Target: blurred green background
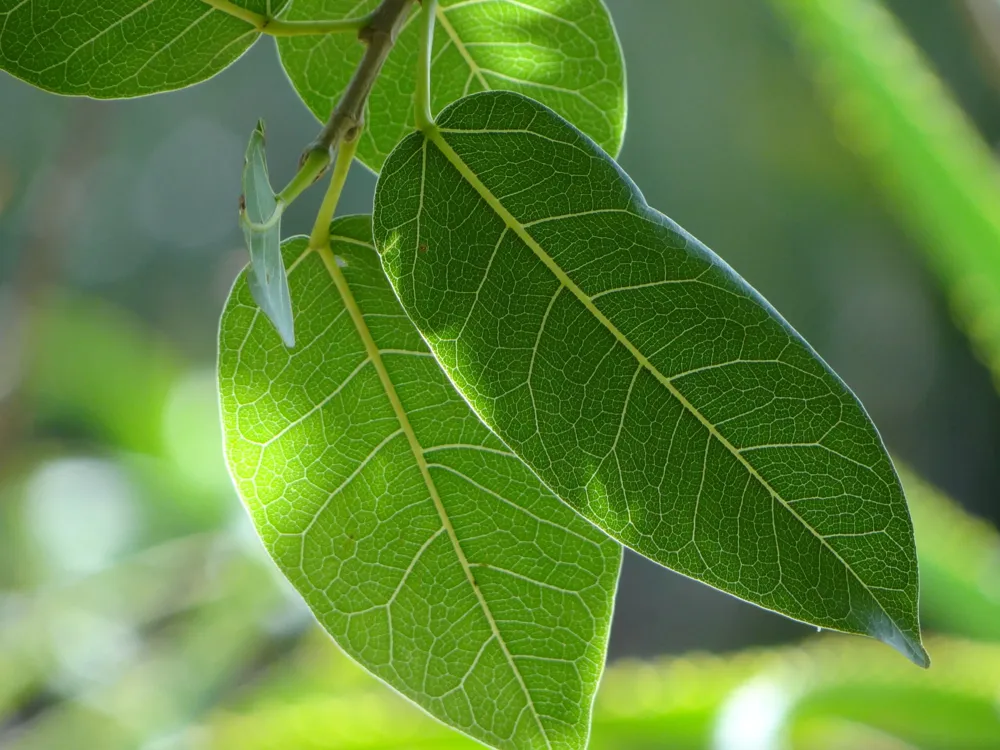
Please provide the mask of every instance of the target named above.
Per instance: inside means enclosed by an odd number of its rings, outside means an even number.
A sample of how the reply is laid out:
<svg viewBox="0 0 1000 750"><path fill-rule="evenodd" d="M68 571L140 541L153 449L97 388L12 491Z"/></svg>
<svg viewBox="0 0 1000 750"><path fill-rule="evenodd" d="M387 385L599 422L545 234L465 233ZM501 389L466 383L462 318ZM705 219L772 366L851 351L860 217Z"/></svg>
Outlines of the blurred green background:
<svg viewBox="0 0 1000 750"><path fill-rule="evenodd" d="M921 556L922 608L933 666L922 672L879 643L813 631L628 555L617 603L609 669L598 700L594 748L757 750L792 748L1000 748L1000 397L1000 178L991 146L1000 139L1000 3L986 0L608 0L626 51L631 116L622 163L649 200L717 251L777 306L860 395L904 470ZM258 117L267 120L273 181L283 185L318 126L285 83L271 40L265 38L236 65L201 87L139 100L103 103L54 97L0 74L0 747L101 749L454 748L474 746L426 717L341 656L267 559L229 482L222 459L214 380L216 324L230 285L246 259L235 216L244 145ZM369 211L376 178L355 165L340 212ZM286 233L307 232L321 196L311 191L286 213Z"/></svg>

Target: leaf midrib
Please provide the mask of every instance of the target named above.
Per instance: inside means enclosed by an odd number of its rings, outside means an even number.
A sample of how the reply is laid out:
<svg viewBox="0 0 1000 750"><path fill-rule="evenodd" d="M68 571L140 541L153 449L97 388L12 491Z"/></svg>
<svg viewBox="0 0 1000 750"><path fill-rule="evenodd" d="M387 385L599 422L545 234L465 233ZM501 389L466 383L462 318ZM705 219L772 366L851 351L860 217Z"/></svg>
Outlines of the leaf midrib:
<svg viewBox="0 0 1000 750"><path fill-rule="evenodd" d="M647 370L677 399L679 403L705 427L769 493L771 497L805 528L843 565L865 590L883 613L910 643L910 637L904 634L868 585L819 532L794 510L745 458L717 429L673 384L668 377L659 371L625 335L603 314L583 291L541 246L528 231L478 177L446 140L438 126L432 126L422 131L426 141L431 141L459 173L481 197L504 221L546 266L563 286L570 290L585 307L634 357Z"/></svg>
<svg viewBox="0 0 1000 750"><path fill-rule="evenodd" d="M439 4L435 12L436 18L469 68L474 78L478 80L484 91L494 91L485 76L485 72L508 81L543 89L559 92L566 95L577 97L590 106L609 126L612 132L616 131L615 125L610 118L609 114L586 96L582 91L565 88L537 81L523 80L481 66L476 60L459 34L447 17L447 12L456 8L465 7L466 4L453 5L446 8ZM533 6L520 6L527 9L562 21L566 20ZM573 29L584 37L591 40L575 23L567 22ZM482 2L491 2L494 0L482 0ZM468 84L464 92L468 94Z"/></svg>
<svg viewBox="0 0 1000 750"><path fill-rule="evenodd" d="M439 3L436 7L435 15L437 20L446 31L450 39L474 75L486 91L490 91L491 87L486 80L481 69L448 19L444 10Z"/></svg>
<svg viewBox="0 0 1000 750"><path fill-rule="evenodd" d="M551 749L552 745L526 684L500 631L492 611L474 577L471 567L444 506L430 472L423 448L417 437L382 359L381 352L371 334L363 315L328 244L314 249L319 254L354 324L355 328L365 347L368 358L378 374L381 383L409 445L422 477L464 572L496 639L521 689L547 747ZM330 240L344 240L376 250L373 246L364 244L352 239L331 235Z"/></svg>

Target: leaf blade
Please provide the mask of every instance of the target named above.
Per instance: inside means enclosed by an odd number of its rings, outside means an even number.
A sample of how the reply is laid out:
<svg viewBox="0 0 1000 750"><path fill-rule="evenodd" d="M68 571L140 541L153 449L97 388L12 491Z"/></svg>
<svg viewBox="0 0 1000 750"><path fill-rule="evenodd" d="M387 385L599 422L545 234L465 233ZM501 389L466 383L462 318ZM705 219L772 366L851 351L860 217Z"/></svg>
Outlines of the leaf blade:
<svg viewBox="0 0 1000 750"><path fill-rule="evenodd" d="M437 24L432 67L433 112L473 90L507 89L527 92L554 108L615 155L620 150L625 130L625 74L621 50L611 18L602 0L481 0L471 4L462 0L444 0L437 5ZM417 64L419 28L415 12L406 23L372 93L369 107L370 113L357 158L376 173L393 147L410 131L413 121L414 70ZM323 38L281 38L278 43L282 64L300 97L319 120L325 120L342 94L361 55L355 40L339 34ZM358 16L377 7L377 0L298 0L289 13L289 19L309 20Z"/></svg>
<svg viewBox="0 0 1000 750"><path fill-rule="evenodd" d="M243 176L243 200L241 206L241 224L251 261L252 272L248 277L248 283L254 299L275 327L287 347L295 346L294 324L289 287L281 250L281 207L270 184L266 160L264 123L259 121L247 146Z"/></svg>
<svg viewBox="0 0 1000 750"><path fill-rule="evenodd" d="M411 317L458 388L485 422L564 500L623 543L662 564L772 610L828 628L873 635L926 666L916 615L917 573L912 529L901 487L875 428L849 390L789 325L717 256L652 208L618 166L585 137L544 106L514 94L476 94L448 108L427 138L417 133L402 143L384 169L376 194L375 235L387 274ZM448 229L461 217L461 233Z"/></svg>
<svg viewBox="0 0 1000 750"><path fill-rule="evenodd" d="M250 25L198 1L180 2L173 0L75 0L70 14L63 0L0 0L0 67L20 79L53 93L98 98L128 98L178 89L206 80L235 62L258 38L258 32ZM235 0L239 6L262 14L268 10L267 0ZM285 0L275 3L274 13L284 6Z"/></svg>
<svg viewBox="0 0 1000 750"><path fill-rule="evenodd" d="M334 222L334 245L359 311L396 398L392 397L331 277L329 262L308 251L304 238L284 243L299 321L300 347L293 353L276 346L276 336L253 320L253 307L239 282L224 314L220 339L220 382L229 463L237 485L273 558L302 593L326 629L352 657L437 718L497 747L585 747L591 706L602 668L621 548L559 502L475 417L450 385L394 299L370 242L370 218L352 217ZM268 459L254 445L268 445ZM388 573L375 576L378 564Z"/></svg>

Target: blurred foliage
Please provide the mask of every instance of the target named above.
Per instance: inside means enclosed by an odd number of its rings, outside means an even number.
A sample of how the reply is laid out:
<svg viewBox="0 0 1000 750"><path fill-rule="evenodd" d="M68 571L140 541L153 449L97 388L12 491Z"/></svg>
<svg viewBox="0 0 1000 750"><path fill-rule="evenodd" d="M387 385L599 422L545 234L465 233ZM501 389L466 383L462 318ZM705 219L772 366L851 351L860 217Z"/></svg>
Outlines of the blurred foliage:
<svg viewBox="0 0 1000 750"><path fill-rule="evenodd" d="M282 598L276 578L262 575L263 557L243 551L224 535L199 535L148 550L94 576L24 602L0 634L0 714L9 724L6 748L60 747L59 738L74 737L75 747L128 748L161 741L164 747L247 750L278 748L471 748L477 746L433 721L355 666L318 629L274 620ZM593 739L594 748L710 748L779 747L874 747L992 748L1000 744L1000 644L936 637L928 643L935 663L930 671L917 670L880 645L842 636L819 636L798 647L752 651L730 656L697 655L649 662L620 662L609 667L598 699ZM920 544L937 549L948 548L953 530L935 521L943 514L957 516L957 509L938 494L920 491L917 500ZM68 618L86 619L90 642L59 643L57 623ZM1000 539L983 526L969 551L974 555L997 550ZM939 600L932 577L926 588L928 604ZM121 657L122 640L131 640L134 649L126 662ZM978 570L959 583L971 590ZM931 604L928 615L942 614Z"/></svg>
<svg viewBox="0 0 1000 750"><path fill-rule="evenodd" d="M987 639L1000 642L1000 537L991 525L972 516L907 470L903 470L902 475L915 527L920 559L921 599L925 625L972 638Z"/></svg>
<svg viewBox="0 0 1000 750"><path fill-rule="evenodd" d="M653 748L769 747L783 737L790 747L812 748L818 726L850 726L931 748L991 748L1000 740L1000 727L995 706L1000 647L938 639L929 645L944 663L937 674L918 672L879 648L849 646L844 640L821 638L802 648L753 651L730 657L699 655L642 663L619 662L608 670L597 702L592 747L649 750ZM327 748L476 747L475 743L458 739L385 691L368 692L351 686L347 676L357 669L318 641L304 646L297 658L306 663L297 674L307 675L308 693L300 696L268 686L235 710L220 711L202 738L202 747L258 749L284 747Z"/></svg>
<svg viewBox="0 0 1000 750"><path fill-rule="evenodd" d="M870 164L872 173L947 290L959 319L1000 382L1000 179L993 154L897 21L879 0L772 0L772 4L788 21L840 131L856 153Z"/></svg>
<svg viewBox="0 0 1000 750"><path fill-rule="evenodd" d="M321 634L299 600L268 563L233 492L222 461L212 361L217 313L242 260L235 214L241 135L262 113L273 123L275 169L289 168L316 125L297 106L268 52L258 51L206 87L124 105L67 102L0 80L0 157L0 748L168 749L472 748L352 664ZM868 207L874 195L836 150L833 133L853 149L946 292L981 356L1000 372L1000 193L994 156L896 20L874 0L634 1L611 3L630 54L633 109L625 160L652 201L707 238L769 295L859 387L893 446L929 434L924 462L901 450L925 476L933 457L969 479L962 501L975 493L977 476L996 516L996 486L981 481L996 465L996 405L961 370L964 352L937 333L933 293L891 251L895 235ZM801 644L719 655L699 654L612 662L598 698L593 747L618 749L815 750L1000 747L1000 534L907 469L903 474L916 529L931 670L917 670L886 648L838 635L808 635ZM805 633L803 629L662 572L627 568L635 583L620 595L616 653L648 653L666 643L732 644ZM792 81L785 51L789 29L834 115L832 132ZM372 179L360 174L345 201L346 213L368 209ZM899 10L932 24L943 5L898 2ZM983 421L934 421L933 398L948 415L971 414ZM313 208L306 198L287 219L301 230ZM790 26L767 26L765 5ZM665 28L671 45L642 43ZM824 294L840 304L823 311Z"/></svg>
<svg viewBox="0 0 1000 750"><path fill-rule="evenodd" d="M227 530L192 533L126 554L92 572L66 571L29 592L3 597L0 621L0 745L6 748L54 748L73 738L73 747L122 749L138 747L261 750L276 748L471 748L477 746L438 724L354 665L323 635L264 556L247 523ZM929 642L933 669L919 671L880 645L840 635L815 636L800 646L720 656L697 655L647 662L623 661L609 666L598 699L593 738L594 748L840 748L857 747L992 748L1000 745L1000 535L987 524L969 517L958 506L908 472L904 474L922 560L924 618L942 631L981 638L978 643L940 635ZM18 504L29 504L53 458L42 455L22 467ZM155 495L162 472L132 473L132 482Z"/></svg>
<svg viewBox="0 0 1000 750"><path fill-rule="evenodd" d="M95 439L116 445L125 450L155 454L162 450L162 421L170 388L182 370L163 346L145 337L141 328L113 309L93 299L51 298L30 316L31 328L24 334L28 350L25 368L30 374L26 384L26 394L39 421L54 420L71 429L72 424L86 425Z"/></svg>

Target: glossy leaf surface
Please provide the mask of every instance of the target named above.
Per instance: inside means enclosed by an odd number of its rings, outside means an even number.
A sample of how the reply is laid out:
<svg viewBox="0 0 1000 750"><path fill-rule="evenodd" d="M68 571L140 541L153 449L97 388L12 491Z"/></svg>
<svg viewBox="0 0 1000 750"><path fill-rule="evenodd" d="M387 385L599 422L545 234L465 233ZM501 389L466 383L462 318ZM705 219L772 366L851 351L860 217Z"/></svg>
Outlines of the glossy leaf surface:
<svg viewBox="0 0 1000 750"><path fill-rule="evenodd" d="M214 9L199 0L0 0L0 68L31 84L55 93L103 98L134 97L182 88L212 77L240 57L260 35L250 24ZM284 0L234 0L235 4L257 13L278 12L285 4Z"/></svg>
<svg viewBox="0 0 1000 750"><path fill-rule="evenodd" d="M612 155L617 155L624 137L626 105L624 66L616 33L603 0L442 0L438 5L432 74L433 108L435 112L464 95L480 91L500 89L518 91L544 102L593 138ZM420 27L418 9L408 20L370 98L366 129L359 144L358 158L373 171L379 171L388 153L412 128L414 121L414 95ZM279 39L280 58L297 92L316 117L325 122L348 82L364 50L352 35ZM375 8L378 0L296 0L286 16L291 20L354 18Z"/></svg>
<svg viewBox="0 0 1000 750"><path fill-rule="evenodd" d="M283 245L293 294L299 345L289 352L251 301L244 274L237 282L223 315L220 339L220 384L227 459L237 487L271 556L304 597L323 626L354 659L441 720L497 748L585 748L592 705L602 670L622 548L555 499L520 461L482 425L448 381L394 297L372 247L370 217L351 217L333 222L333 254L309 251L303 237ZM358 307L345 306L332 277L338 262Z"/></svg>
<svg viewBox="0 0 1000 750"><path fill-rule="evenodd" d="M911 522L901 486L876 430L852 393L783 319L721 259L663 215L653 210L618 165L571 125L537 102L512 93L485 93L463 99L441 114L438 131L408 136L386 163L376 193L375 236L386 271L405 308L460 391L488 425L565 501L613 536L652 559L756 604L826 628L872 635L926 666L917 619L917 566Z"/></svg>
<svg viewBox="0 0 1000 750"><path fill-rule="evenodd" d="M251 260L251 272L248 281L253 297L289 347L294 346L294 326L288 281L286 277L281 248L281 223L278 202L269 180L266 160L264 124L259 121L248 144L243 173L243 201L241 205L241 224Z"/></svg>

